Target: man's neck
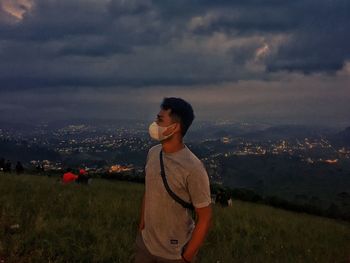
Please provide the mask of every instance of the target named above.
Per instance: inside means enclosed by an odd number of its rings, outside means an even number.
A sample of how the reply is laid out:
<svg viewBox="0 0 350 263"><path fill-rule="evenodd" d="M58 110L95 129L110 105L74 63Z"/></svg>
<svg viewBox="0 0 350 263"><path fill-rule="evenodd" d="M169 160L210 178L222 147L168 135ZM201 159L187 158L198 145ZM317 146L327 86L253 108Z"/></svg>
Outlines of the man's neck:
<svg viewBox="0 0 350 263"><path fill-rule="evenodd" d="M168 153L173 153L178 151L184 148L185 146L185 145L182 140L168 140L170 141L166 141L162 142L162 148L163 152Z"/></svg>

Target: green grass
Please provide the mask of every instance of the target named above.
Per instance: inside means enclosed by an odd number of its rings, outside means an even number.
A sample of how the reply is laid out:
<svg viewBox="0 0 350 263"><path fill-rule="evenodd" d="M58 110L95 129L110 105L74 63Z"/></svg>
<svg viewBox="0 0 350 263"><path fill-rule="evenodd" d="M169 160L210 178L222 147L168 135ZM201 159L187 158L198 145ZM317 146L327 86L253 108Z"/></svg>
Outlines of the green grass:
<svg viewBox="0 0 350 263"><path fill-rule="evenodd" d="M133 247L139 218L141 198L144 185L125 182L113 182L95 179L90 186L76 185L61 185L56 178L33 176L0 175L0 259L7 262L132 262ZM350 224L346 222L281 210L266 206L234 200L233 207L229 208L214 207L214 222L213 227L199 254L199 262L217 263L250 262L350 262Z"/></svg>

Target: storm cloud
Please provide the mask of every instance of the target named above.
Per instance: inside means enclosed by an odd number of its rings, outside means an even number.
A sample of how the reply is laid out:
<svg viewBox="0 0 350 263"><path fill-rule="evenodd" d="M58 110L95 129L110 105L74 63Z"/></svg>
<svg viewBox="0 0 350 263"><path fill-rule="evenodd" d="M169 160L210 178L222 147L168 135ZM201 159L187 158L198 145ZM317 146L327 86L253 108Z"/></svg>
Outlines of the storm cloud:
<svg viewBox="0 0 350 263"><path fill-rule="evenodd" d="M165 94L180 90L189 94L191 90L201 90L204 98L209 86L228 93L219 87L240 87L242 82L264 87L270 83L278 83L282 91L286 81L297 84L300 79L311 80L327 78L328 88L340 87L344 91L349 83L348 68L350 57L350 17L348 13L350 3L346 0L298 0L292 1L262 0L231 1L189 0L50 0L0 0L0 77L1 113L8 113L28 107L35 101L29 94L34 93L39 98L49 99L56 94L69 94L79 102L77 94L87 93L93 98L102 91L108 94L131 92L136 96L144 93L145 101L148 94ZM17 96L24 98L23 106L5 100ZM343 112L342 103L334 112ZM56 106L51 112L61 112ZM313 85L302 84L305 89ZM284 106L286 113L291 106ZM92 107L85 107L82 114ZM276 98L272 92L270 100Z"/></svg>

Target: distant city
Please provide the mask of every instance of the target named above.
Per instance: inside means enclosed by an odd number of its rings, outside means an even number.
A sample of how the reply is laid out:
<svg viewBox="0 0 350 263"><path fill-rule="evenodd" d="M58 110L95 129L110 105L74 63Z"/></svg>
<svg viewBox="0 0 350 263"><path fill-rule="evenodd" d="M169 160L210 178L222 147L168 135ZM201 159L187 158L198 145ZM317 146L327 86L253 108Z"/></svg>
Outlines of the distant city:
<svg viewBox="0 0 350 263"><path fill-rule="evenodd" d="M307 204L326 209L335 208L350 214L349 192L350 186L350 127L343 129L329 127L298 125L271 125L264 123L254 123L222 121L218 122L198 122L192 126L185 138L185 143L203 162L207 170L211 183L225 187L249 189L262 196L277 196L294 203ZM69 167L77 171L82 168L88 172L89 176L105 178L142 181L144 177L144 167L148 150L159 142L152 140L148 133L149 122L141 121L126 121L112 122L104 121L102 122L70 122L23 125L16 125L9 123L2 123L0 127L0 159L14 170L22 167L28 173L38 173L44 175L62 175Z"/></svg>
<svg viewBox="0 0 350 263"><path fill-rule="evenodd" d="M132 169L142 169L148 149L157 143L148 138L147 122L123 122L118 125L105 123L101 126L88 124L68 124L61 127L53 128L47 124L37 125L27 129L15 128L0 128L0 139L3 143L12 144L20 149L26 148L28 155L30 155L30 149L36 149L33 157L43 150L48 151L52 154L52 158L32 159L28 156L23 156L21 161L21 153L16 159L16 153L12 152L11 156L6 157L6 152L0 150L0 157L9 158L14 162L19 160L27 167L42 165L45 171L55 170L56 171L63 170L69 166L83 167L91 172L115 171L120 172ZM185 142L194 148L207 166L210 178L216 182L222 183L222 175L217 171L221 170L219 164L220 157L241 156L287 155L299 157L302 162L312 163L323 162L331 165L350 159L350 148L348 144L341 145L334 137L340 132L331 129L296 126L268 127L256 124L221 122L217 124L208 122L201 123L189 131L189 139Z"/></svg>

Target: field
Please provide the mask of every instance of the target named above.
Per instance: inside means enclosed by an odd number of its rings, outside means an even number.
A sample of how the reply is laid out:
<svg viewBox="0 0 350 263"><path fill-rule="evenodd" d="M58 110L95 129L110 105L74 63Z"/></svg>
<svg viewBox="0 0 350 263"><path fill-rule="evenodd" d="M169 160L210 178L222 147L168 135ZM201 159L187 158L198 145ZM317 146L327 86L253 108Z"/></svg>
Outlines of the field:
<svg viewBox="0 0 350 263"><path fill-rule="evenodd" d="M0 262L132 262L134 241L139 218L141 198L144 188L142 184L94 179L89 186L73 184L69 185L62 185L57 181L57 177L51 177L27 175L0 175ZM199 255L199 262L207 263L256 262L350 262L350 223L336 220L281 210L263 205L233 200L232 208L224 208L214 205L214 225Z"/></svg>

